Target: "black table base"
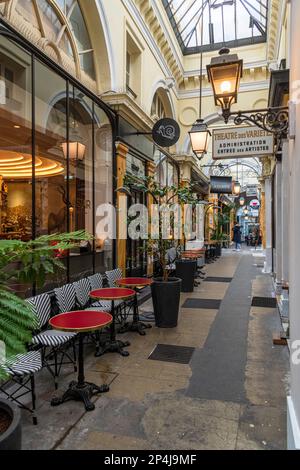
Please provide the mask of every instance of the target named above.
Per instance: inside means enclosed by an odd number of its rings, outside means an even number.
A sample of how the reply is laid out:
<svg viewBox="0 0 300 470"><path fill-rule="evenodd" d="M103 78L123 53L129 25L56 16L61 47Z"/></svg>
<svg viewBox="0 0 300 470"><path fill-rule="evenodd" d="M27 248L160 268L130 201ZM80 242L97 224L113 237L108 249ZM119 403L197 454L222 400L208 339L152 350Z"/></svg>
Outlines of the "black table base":
<svg viewBox="0 0 300 470"><path fill-rule="evenodd" d="M91 401L91 397L99 393L104 393L109 391L109 386L105 384L98 387L96 384L85 381L84 372L83 340L85 335L84 333L79 333L78 369L78 381L73 381L69 384L69 388L65 391L61 397L54 397L51 402L51 406L58 406L63 403L70 400L81 401L84 403L86 411L91 411L95 409L95 405Z"/></svg>
<svg viewBox="0 0 300 470"><path fill-rule="evenodd" d="M84 403L86 411L91 411L95 409L95 405L91 401L91 397L99 393L104 393L109 391L109 386L105 384L100 386L98 386L95 384L87 382L80 384L78 382L72 381L69 385L68 389L61 397L57 397L53 398L51 402L51 406L57 406L65 402L70 400L81 401Z"/></svg>
<svg viewBox="0 0 300 470"><path fill-rule="evenodd" d="M112 353L116 352L125 357L129 356L129 352L124 350L123 348L131 345L129 341L124 342L119 340L113 339L107 343L102 347L99 348L95 354L96 357L102 356L103 354L111 352Z"/></svg>
<svg viewBox="0 0 300 470"><path fill-rule="evenodd" d="M152 327L152 325L146 324L140 321L139 317L139 313L138 304L137 294L136 293L133 305L133 320L130 324L130 322L126 322L121 328L119 332L120 333L122 334L128 332L138 332L141 336L145 336L146 334L145 329L153 328Z"/></svg>

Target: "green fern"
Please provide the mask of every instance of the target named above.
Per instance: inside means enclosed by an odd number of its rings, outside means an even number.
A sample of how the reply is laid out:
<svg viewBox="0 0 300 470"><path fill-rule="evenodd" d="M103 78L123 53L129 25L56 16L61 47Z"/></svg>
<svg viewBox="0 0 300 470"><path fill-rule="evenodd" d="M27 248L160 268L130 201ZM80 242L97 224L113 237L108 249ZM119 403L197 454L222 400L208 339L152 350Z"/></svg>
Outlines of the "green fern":
<svg viewBox="0 0 300 470"><path fill-rule="evenodd" d="M38 328L38 322L36 317L27 303L13 292L8 286L12 283L35 283L41 287L45 282L47 276L57 274L65 268L62 262L57 256L58 252L69 250L75 247L83 240L90 240L92 236L83 231L61 234L55 234L47 236L42 236L35 240L27 242L23 242L18 240L0 240L0 342L5 343L5 352L6 364L11 363L16 355L26 352L27 346L32 341L32 332ZM0 362L0 380L6 379L6 374L4 364Z"/></svg>

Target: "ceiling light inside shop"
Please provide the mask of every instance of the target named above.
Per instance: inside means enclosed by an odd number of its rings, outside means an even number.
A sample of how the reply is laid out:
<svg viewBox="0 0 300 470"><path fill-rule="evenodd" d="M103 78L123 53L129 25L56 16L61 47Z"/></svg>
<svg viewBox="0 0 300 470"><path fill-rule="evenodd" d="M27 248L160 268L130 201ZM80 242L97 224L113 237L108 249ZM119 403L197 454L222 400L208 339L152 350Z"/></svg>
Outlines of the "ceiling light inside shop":
<svg viewBox="0 0 300 470"><path fill-rule="evenodd" d="M32 156L28 154L19 154L15 152L5 151L0 151L0 174L3 178L10 179L23 179L32 178ZM57 161L45 157L35 156L35 174L36 178L55 176L64 173L64 167Z"/></svg>

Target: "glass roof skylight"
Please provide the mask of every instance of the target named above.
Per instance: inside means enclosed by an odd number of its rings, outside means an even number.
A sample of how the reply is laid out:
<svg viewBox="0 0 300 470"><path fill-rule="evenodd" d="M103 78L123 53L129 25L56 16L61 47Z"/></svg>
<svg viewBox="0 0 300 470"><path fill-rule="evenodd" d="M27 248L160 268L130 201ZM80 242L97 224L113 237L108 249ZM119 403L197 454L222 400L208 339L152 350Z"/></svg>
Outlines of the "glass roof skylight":
<svg viewBox="0 0 300 470"><path fill-rule="evenodd" d="M198 53L201 49L201 37L202 15L203 17L203 51L217 50L225 46L231 48L251 44L266 42L267 36L267 28L268 0L161 0L164 6L180 46L184 54Z"/></svg>

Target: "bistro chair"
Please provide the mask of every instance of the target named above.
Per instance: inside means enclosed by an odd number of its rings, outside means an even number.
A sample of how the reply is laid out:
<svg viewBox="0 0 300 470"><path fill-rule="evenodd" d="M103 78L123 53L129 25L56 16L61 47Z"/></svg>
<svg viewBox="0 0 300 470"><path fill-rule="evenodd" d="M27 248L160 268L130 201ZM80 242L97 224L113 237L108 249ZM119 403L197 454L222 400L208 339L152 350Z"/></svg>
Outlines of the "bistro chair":
<svg viewBox="0 0 300 470"><path fill-rule="evenodd" d="M91 290L97 289L102 287L102 278L100 274L95 274L95 275L82 279L78 281L73 284L75 290L76 296L76 300L79 307L87 311L92 310L97 310L110 313L111 309L111 305L110 302L100 301L93 302L90 297ZM88 335L96 346L98 352L100 345L100 339L102 331L97 331ZM90 277L92 279L90 282Z"/></svg>
<svg viewBox="0 0 300 470"><path fill-rule="evenodd" d="M91 288L91 290L95 290L103 288L104 283L104 279L102 275L100 273L96 273L88 278ZM122 312L125 305L123 301L115 301L115 306L116 318L119 323L123 323L123 317ZM98 306L96 305L103 306L109 309L104 311L111 311L111 301L107 301L103 300L102 301L98 301L93 304L93 305ZM108 280L109 287L116 287L115 283L112 285Z"/></svg>
<svg viewBox="0 0 300 470"><path fill-rule="evenodd" d="M59 309L59 313L69 312L70 311L77 310L76 298L76 294L75 289L73 284L66 284L59 288L55 288L54 291L56 299L57 304Z"/></svg>
<svg viewBox="0 0 300 470"><path fill-rule="evenodd" d="M4 367L5 370L8 375L8 379L0 383L0 392L4 394L5 397L16 403L19 407L28 411L32 414L33 424L37 426L37 418L35 413L36 407L35 380L34 374L42 369L42 360L40 351L32 351L24 354L20 354L8 361ZM31 407L21 401L21 398L28 394L31 394Z"/></svg>
<svg viewBox="0 0 300 470"><path fill-rule="evenodd" d="M119 323L123 324L127 319L129 312L132 307L133 303L132 301L127 302L121 301L117 301L115 302L116 312L116 316L119 322ZM116 269L104 272L107 279L109 287L112 288L118 287L116 281L123 278L123 274L122 269L118 268L116 268ZM129 310L127 311L127 307L129 307Z"/></svg>
<svg viewBox="0 0 300 470"><path fill-rule="evenodd" d="M76 364L76 354L75 343L76 333L65 332L51 329L49 329L48 323L51 316L51 302L49 294L42 294L26 300L29 304L33 312L36 316L38 320L39 331L33 336L32 341L33 345L38 346L41 350L43 367L46 367L53 377L55 382L55 388L58 388L57 380L61 370L62 365L73 364L75 373L77 369ZM71 345L73 349L73 358L69 353L67 348ZM54 358L54 364L52 361Z"/></svg>

